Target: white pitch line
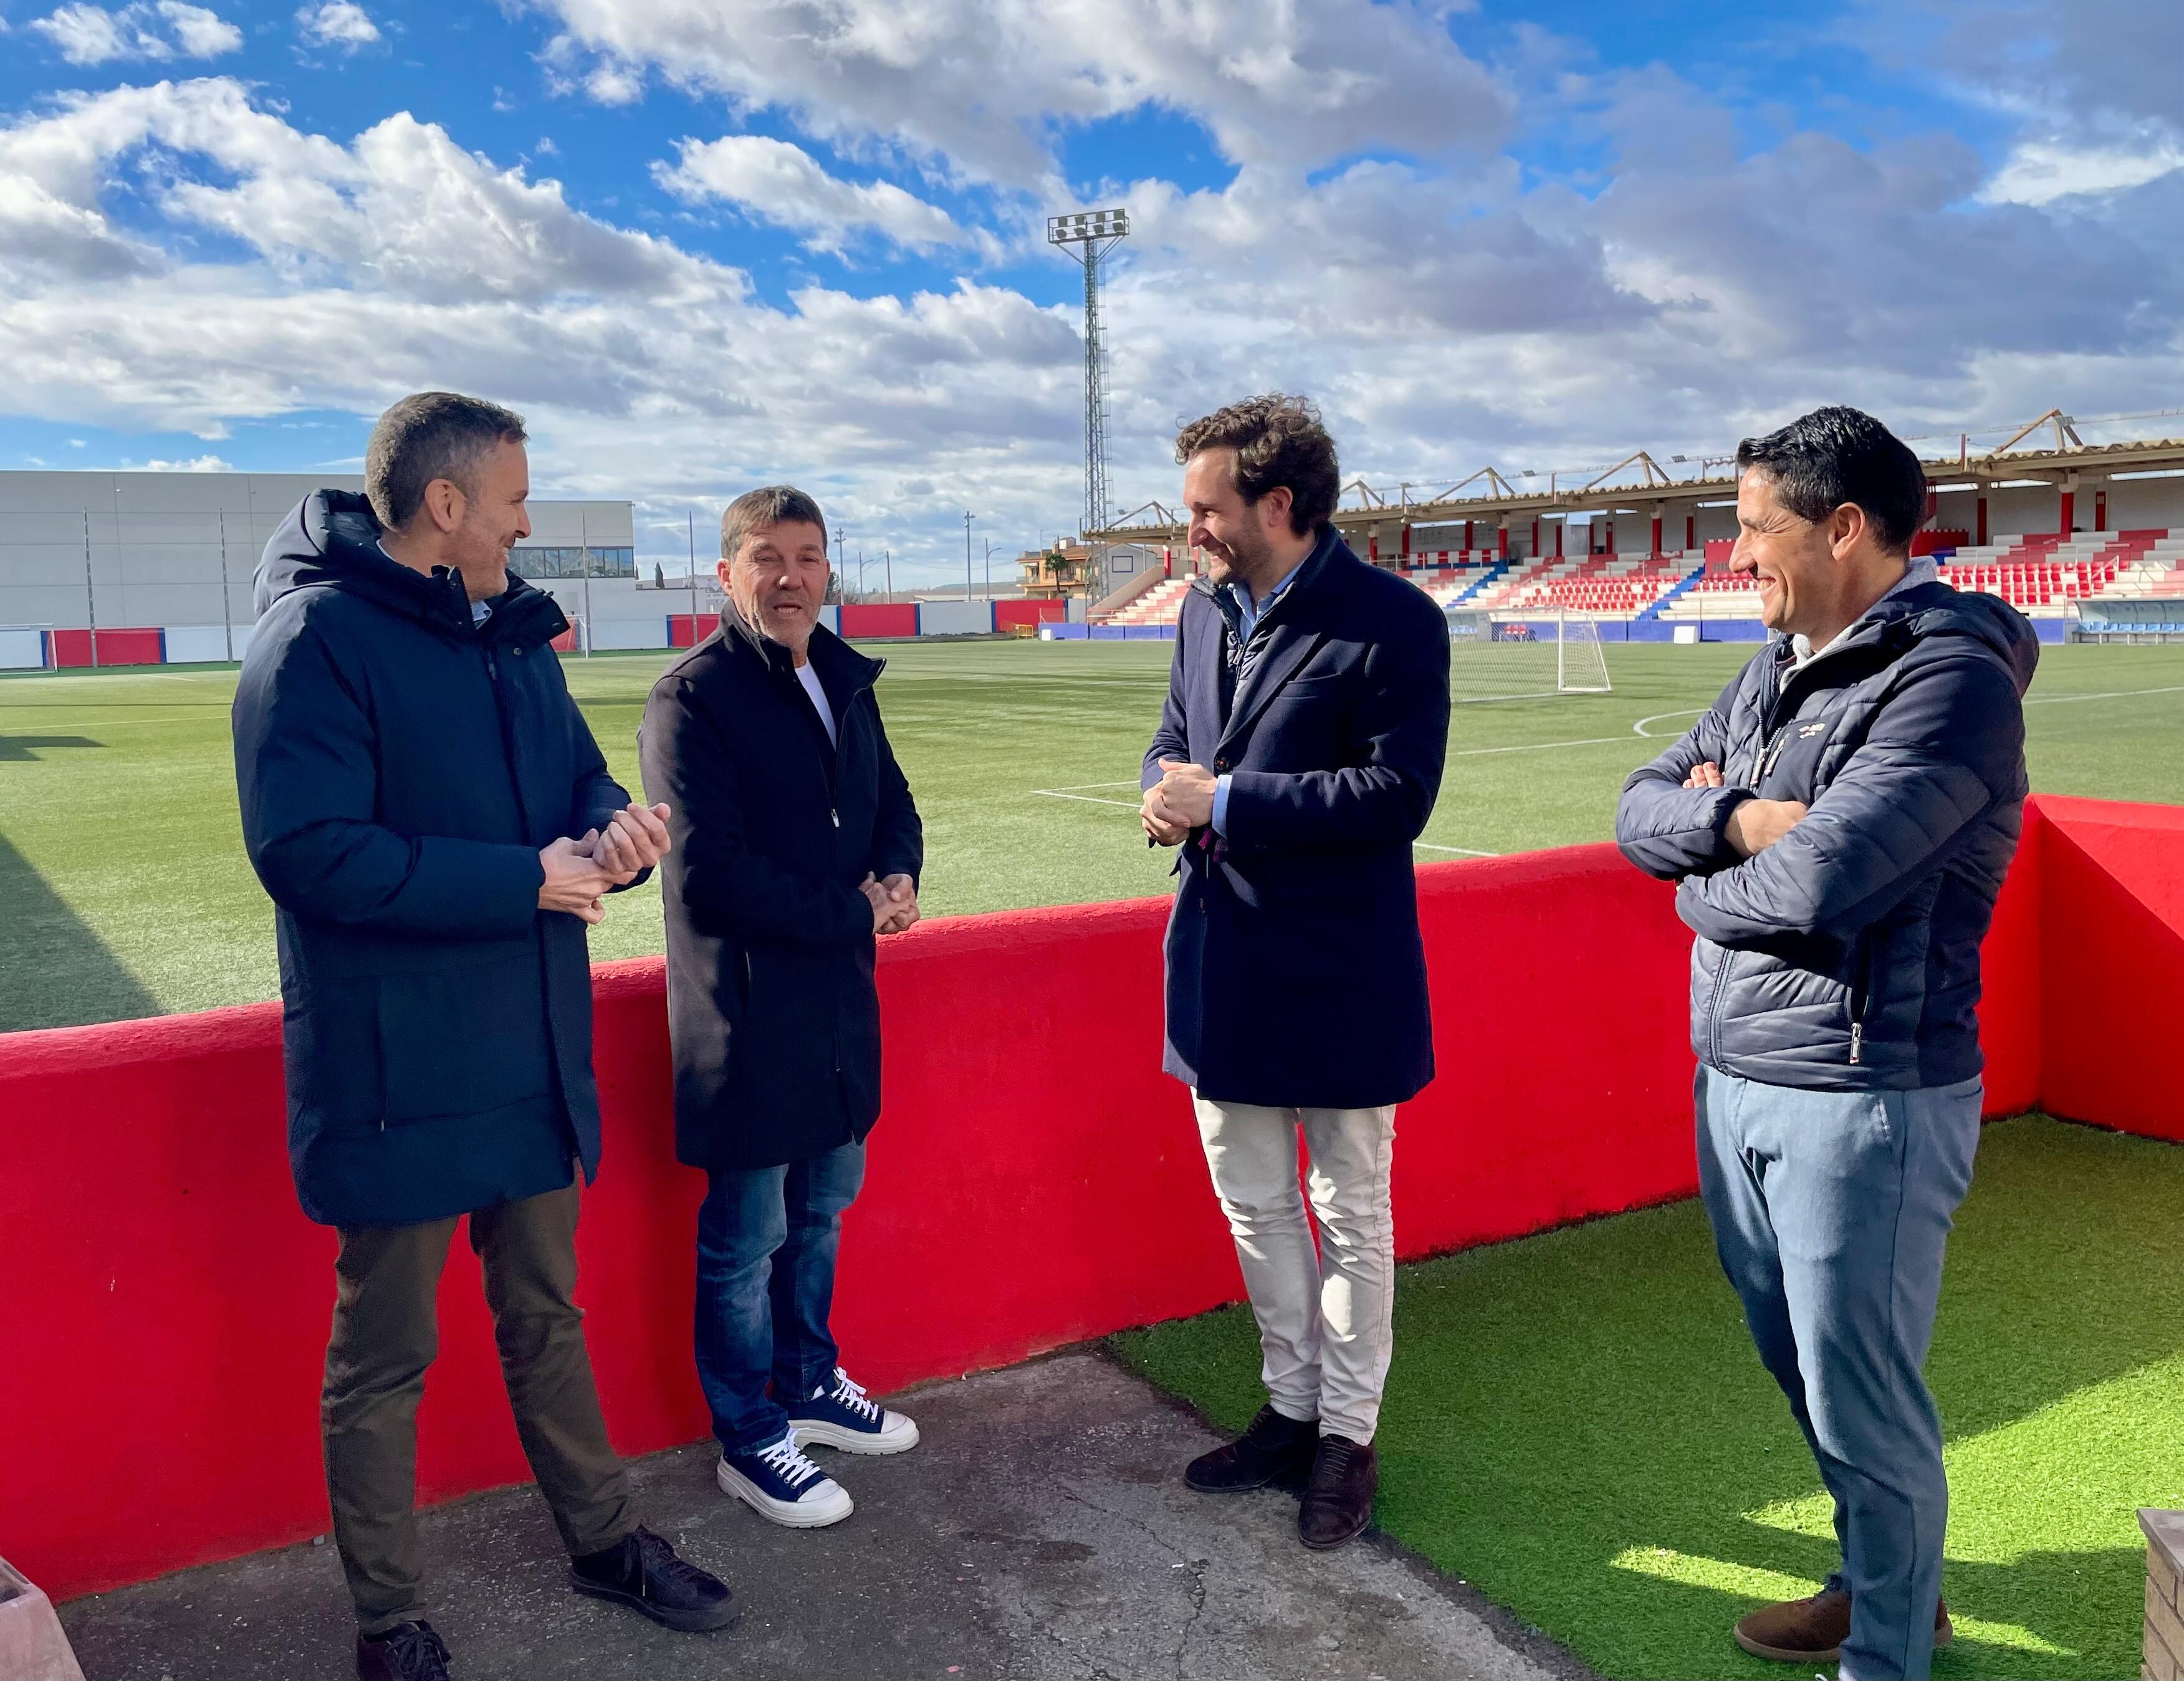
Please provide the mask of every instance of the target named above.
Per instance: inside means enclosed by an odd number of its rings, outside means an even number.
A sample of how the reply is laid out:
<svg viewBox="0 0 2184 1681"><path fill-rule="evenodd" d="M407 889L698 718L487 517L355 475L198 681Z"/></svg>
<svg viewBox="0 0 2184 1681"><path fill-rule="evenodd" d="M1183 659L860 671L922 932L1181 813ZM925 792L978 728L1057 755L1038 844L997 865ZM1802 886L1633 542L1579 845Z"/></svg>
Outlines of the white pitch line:
<svg viewBox="0 0 2184 1681"><path fill-rule="evenodd" d="M1038 793L1055 793L1097 788L1138 788L1140 784L1135 780L1120 780L1111 782L1079 785L1064 785L1059 788L1034 790Z"/></svg>
<svg viewBox="0 0 2184 1681"><path fill-rule="evenodd" d="M1701 715L1711 709L1706 706L1656 715L1637 721L1632 726L1635 734L1648 739L1658 738L1645 726L1667 719Z"/></svg>
<svg viewBox="0 0 2184 1681"><path fill-rule="evenodd" d="M1474 857L1493 857L1500 855L1495 853L1470 849L1438 845L1414 841L1412 846L1424 849L1454 854Z"/></svg>
<svg viewBox="0 0 2184 1681"><path fill-rule="evenodd" d="M1056 790L1039 789L1031 791L1034 794L1125 809L1135 811L1141 808L1139 803L1117 801Z"/></svg>
<svg viewBox="0 0 2184 1681"><path fill-rule="evenodd" d="M2137 690L2081 694L2027 697L2023 704L2063 704L2081 701L2137 697L2168 693L2184 693L2184 684Z"/></svg>
<svg viewBox="0 0 2184 1681"><path fill-rule="evenodd" d="M1490 755L1602 744L1627 744L1628 738L1616 737L1460 750L1449 755L1453 757Z"/></svg>

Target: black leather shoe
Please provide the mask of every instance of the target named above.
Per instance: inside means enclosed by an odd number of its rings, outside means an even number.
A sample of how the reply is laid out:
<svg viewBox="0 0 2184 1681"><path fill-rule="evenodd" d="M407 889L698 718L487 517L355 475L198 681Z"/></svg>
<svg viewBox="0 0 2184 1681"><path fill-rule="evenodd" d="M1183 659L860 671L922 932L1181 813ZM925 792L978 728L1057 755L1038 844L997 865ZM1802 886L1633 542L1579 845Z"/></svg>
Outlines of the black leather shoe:
<svg viewBox="0 0 2184 1681"><path fill-rule="evenodd" d="M680 1558L666 1540L641 1526L617 1546L571 1559L571 1584L577 1593L625 1605L667 1628L684 1632L706 1632L731 1628L741 1617L727 1586L704 1569Z"/></svg>
<svg viewBox="0 0 2184 1681"><path fill-rule="evenodd" d="M1322 1436L1298 1515L1300 1537L1305 1547L1326 1550L1343 1545L1362 1533L1371 1522L1377 1483L1377 1454L1370 1444L1362 1445L1341 1435Z"/></svg>
<svg viewBox="0 0 2184 1681"><path fill-rule="evenodd" d="M1243 1436L1191 1461L1184 1476L1188 1486L1201 1492L1241 1492L1272 1485L1294 1489L1301 1488L1312 1468L1319 1436L1317 1421L1294 1421L1279 1413L1270 1405L1262 1406Z"/></svg>
<svg viewBox="0 0 2184 1681"><path fill-rule="evenodd" d="M356 1667L359 1681L449 1681L448 1649L427 1622L407 1621L375 1637L359 1636L356 1645Z"/></svg>

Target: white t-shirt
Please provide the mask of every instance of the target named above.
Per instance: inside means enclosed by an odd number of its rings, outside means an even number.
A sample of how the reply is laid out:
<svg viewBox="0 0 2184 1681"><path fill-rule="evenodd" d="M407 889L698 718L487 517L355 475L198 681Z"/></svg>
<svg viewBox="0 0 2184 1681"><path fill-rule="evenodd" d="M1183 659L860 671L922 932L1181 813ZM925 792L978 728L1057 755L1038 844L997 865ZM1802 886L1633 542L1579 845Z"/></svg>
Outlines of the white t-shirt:
<svg viewBox="0 0 2184 1681"><path fill-rule="evenodd" d="M827 697L813 666L808 661L794 668L798 680L816 710L831 743L837 743L836 723Z"/></svg>

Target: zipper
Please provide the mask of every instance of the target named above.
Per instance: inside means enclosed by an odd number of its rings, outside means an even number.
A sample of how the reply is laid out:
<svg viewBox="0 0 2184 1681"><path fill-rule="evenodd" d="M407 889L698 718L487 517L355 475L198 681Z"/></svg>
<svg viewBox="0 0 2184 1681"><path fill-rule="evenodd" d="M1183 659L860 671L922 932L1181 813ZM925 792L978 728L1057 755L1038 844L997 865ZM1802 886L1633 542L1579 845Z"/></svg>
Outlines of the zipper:
<svg viewBox="0 0 2184 1681"><path fill-rule="evenodd" d="M1864 1027L1864 1017L1870 1005L1872 988L1871 978L1874 958L1874 940L1869 929L1859 934L1860 957L1852 974L1850 1005L1851 1022L1848 1062L1852 1066L1861 1066Z"/></svg>
<svg viewBox="0 0 2184 1681"><path fill-rule="evenodd" d="M838 810L830 807L830 821L833 827L838 830L841 827Z"/></svg>
<svg viewBox="0 0 2184 1681"><path fill-rule="evenodd" d="M1708 1061L1713 1066L1719 1066L1719 1034L1724 1001L1724 981L1733 953L1724 947L1714 968L1712 1001L1709 1013Z"/></svg>

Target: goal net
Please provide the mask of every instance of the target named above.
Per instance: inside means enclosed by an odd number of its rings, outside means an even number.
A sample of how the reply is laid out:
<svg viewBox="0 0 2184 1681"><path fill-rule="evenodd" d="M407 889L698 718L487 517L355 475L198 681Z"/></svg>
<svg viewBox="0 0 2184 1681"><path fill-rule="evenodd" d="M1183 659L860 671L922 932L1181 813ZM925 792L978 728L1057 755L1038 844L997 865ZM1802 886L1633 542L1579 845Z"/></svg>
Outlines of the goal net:
<svg viewBox="0 0 2184 1681"><path fill-rule="evenodd" d="M1450 609L1445 611L1451 643L1451 693L1457 702L1611 692L1611 686L1596 623L1591 618L1552 611L1505 612Z"/></svg>

